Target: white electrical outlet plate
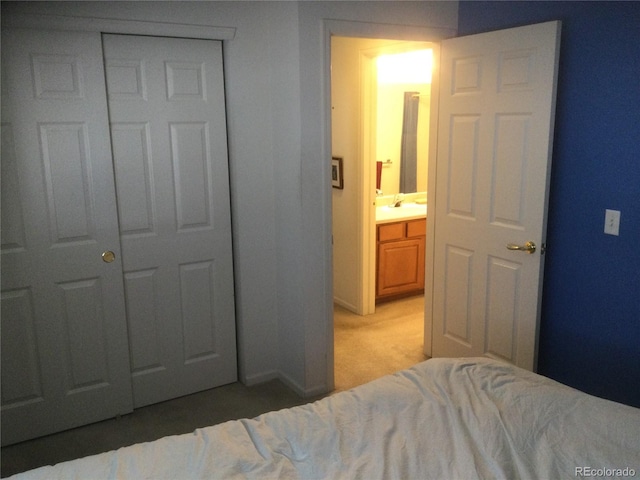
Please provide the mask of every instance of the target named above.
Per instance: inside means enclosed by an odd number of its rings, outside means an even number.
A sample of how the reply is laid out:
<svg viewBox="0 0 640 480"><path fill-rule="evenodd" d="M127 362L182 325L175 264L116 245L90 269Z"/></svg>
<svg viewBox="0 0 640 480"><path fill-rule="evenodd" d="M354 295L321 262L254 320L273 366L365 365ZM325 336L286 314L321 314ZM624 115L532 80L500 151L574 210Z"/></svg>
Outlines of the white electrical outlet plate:
<svg viewBox="0 0 640 480"><path fill-rule="evenodd" d="M617 210L606 209L605 214L605 218L604 233L611 235L619 236L620 216L621 212Z"/></svg>

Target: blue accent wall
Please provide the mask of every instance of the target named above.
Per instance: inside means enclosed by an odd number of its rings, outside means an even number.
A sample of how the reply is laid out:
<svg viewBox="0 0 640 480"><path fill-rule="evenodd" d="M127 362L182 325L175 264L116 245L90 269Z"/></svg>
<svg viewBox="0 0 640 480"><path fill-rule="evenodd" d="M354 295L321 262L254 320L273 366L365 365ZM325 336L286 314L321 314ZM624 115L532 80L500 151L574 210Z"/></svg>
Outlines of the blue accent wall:
<svg viewBox="0 0 640 480"><path fill-rule="evenodd" d="M538 369L539 373L597 396L640 407L640 2L565 2L461 1L459 5L459 36L554 20L562 20L561 47L549 215ZM603 234L605 209L621 210L620 236Z"/></svg>

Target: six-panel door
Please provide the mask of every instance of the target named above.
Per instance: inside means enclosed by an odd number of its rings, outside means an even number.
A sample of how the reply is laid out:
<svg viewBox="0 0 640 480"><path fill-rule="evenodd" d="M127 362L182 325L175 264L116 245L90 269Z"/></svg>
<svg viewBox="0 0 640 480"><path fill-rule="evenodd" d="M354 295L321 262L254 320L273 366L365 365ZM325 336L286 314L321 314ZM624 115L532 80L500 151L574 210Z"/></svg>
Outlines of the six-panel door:
<svg viewBox="0 0 640 480"><path fill-rule="evenodd" d="M96 34L18 30L3 30L2 35L2 385L2 444L12 443L132 411L129 356L116 206L100 35ZM104 263L101 256L106 249L115 252L116 262Z"/></svg>
<svg viewBox="0 0 640 480"><path fill-rule="evenodd" d="M105 34L103 39L116 180L131 355L134 405L138 407L235 381L237 377L231 237L222 52L221 42L214 41Z"/></svg>
<svg viewBox="0 0 640 480"><path fill-rule="evenodd" d="M430 314L433 321L433 356L489 356L507 361L531 370L535 368L543 263L540 248L534 254L506 249L509 243L524 245L528 240L542 246L545 242L548 183L550 168L559 39L559 22L541 24L447 40L442 43L435 211L430 205L430 217L435 220L435 238L433 254L433 304Z"/></svg>

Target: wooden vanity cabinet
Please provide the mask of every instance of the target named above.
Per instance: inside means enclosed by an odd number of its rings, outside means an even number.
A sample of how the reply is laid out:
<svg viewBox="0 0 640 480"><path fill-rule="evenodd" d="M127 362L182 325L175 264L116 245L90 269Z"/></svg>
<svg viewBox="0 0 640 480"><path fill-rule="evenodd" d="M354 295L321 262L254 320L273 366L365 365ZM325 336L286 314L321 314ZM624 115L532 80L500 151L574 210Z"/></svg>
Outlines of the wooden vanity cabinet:
<svg viewBox="0 0 640 480"><path fill-rule="evenodd" d="M377 261L376 284L376 303L382 302L410 295L424 293L425 256L426 219L418 219L377 225Z"/></svg>

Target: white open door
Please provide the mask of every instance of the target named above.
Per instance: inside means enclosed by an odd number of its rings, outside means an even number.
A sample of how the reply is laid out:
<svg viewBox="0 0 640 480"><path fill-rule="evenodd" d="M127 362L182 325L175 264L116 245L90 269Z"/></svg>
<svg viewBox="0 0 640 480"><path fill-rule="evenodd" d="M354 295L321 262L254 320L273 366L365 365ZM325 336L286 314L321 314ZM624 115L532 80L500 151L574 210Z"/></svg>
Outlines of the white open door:
<svg viewBox="0 0 640 480"><path fill-rule="evenodd" d="M549 179L553 133L560 22L539 24L442 41L438 124L437 159L430 168L429 228L433 247L427 253L427 288L431 287L431 305L426 305L425 326L432 332L432 357L488 356L504 360L530 370L535 369L542 286Z"/></svg>

